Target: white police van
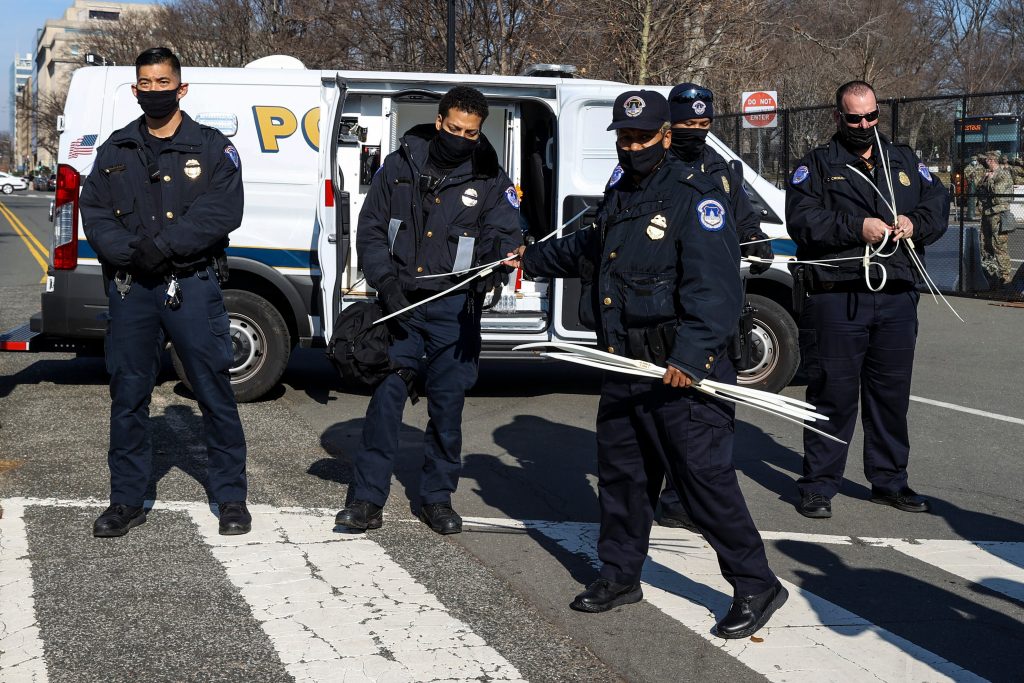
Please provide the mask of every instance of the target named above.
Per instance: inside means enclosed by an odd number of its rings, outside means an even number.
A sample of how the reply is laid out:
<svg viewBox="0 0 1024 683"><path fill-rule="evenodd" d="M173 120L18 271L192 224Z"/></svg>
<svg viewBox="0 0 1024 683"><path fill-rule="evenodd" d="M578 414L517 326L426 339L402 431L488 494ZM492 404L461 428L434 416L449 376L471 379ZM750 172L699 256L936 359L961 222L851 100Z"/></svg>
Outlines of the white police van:
<svg viewBox="0 0 1024 683"><path fill-rule="evenodd" d="M359 210L381 158L397 148L400 136L413 125L434 120L440 96L456 83L474 86L487 96L491 112L483 129L520 193L523 229L537 239L560 227L565 233L589 224L615 162L614 135L606 130L613 101L629 85L567 77L562 67L546 66L516 77L440 74L326 71L308 70L291 58L271 57L243 69L183 68L183 80L190 85L181 107L198 121L221 129L240 152L246 203L242 226L230 235L230 278L224 287L235 353L230 376L240 401L260 398L278 383L293 347L324 347L337 314L346 304L374 295L362 278L354 245ZM86 67L74 72L62 121L54 211L54 241L41 310L25 325L0 335L0 350L96 352L101 349L106 326L106 302L97 255L84 237L77 205L82 183L92 168L96 149L110 134L141 114L130 88L135 76L133 67ZM578 280L529 281L517 273L483 317L484 357L523 358L511 349L520 343L558 339L586 343L595 338L578 320ZM789 312L792 278L781 264L761 276L748 278L747 291L755 309L754 366L741 375L741 382L776 392L790 381L798 365L796 327ZM744 166L745 185L763 220L762 229L771 236L785 236L783 192ZM737 156L711 135L708 143L729 160ZM774 241L776 254L793 254L792 241ZM175 368L183 381L184 373L175 356Z"/></svg>

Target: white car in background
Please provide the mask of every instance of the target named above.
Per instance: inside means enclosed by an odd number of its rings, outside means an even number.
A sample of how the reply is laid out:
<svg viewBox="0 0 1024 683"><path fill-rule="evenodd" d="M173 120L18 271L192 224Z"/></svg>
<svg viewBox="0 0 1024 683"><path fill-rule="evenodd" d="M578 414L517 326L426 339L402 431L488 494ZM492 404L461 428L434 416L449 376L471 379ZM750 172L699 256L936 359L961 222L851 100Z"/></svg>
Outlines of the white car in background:
<svg viewBox="0 0 1024 683"><path fill-rule="evenodd" d="M28 183L24 178L11 175L11 174L0 172L0 191L4 194L10 194L16 190L26 190L28 187Z"/></svg>

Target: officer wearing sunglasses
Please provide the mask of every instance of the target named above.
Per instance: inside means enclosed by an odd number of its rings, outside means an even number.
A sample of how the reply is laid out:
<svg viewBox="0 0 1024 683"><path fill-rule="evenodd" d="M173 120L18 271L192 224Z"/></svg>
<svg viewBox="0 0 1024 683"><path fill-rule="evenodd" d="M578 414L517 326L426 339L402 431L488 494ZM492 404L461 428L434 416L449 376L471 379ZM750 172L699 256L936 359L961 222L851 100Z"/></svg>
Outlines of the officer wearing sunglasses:
<svg viewBox="0 0 1024 683"><path fill-rule="evenodd" d="M939 239L948 227L949 198L945 188L907 145L895 144L876 132L879 114L875 93L868 83L853 80L836 90L834 118L836 130L828 144L816 148L800 161L788 185L786 197L787 230L796 244L798 260L850 258L824 266L793 266L795 285L804 291L798 297L801 354L808 379L806 398L830 419L821 429L849 443L854 433L859 402L862 406L864 472L872 487L871 501L908 512L927 512L929 502L909 487L907 469L910 449L907 420L916 337L919 274L908 253L912 247L923 263L927 246ZM831 501L842 481L849 447L805 430L803 476L797 481L801 499L796 509L807 518L831 518ZM863 266L866 244L877 253L870 268ZM895 204L896 218L882 199Z"/></svg>
<svg viewBox="0 0 1024 683"><path fill-rule="evenodd" d="M743 244L740 248L743 256L771 261L774 257L770 240L760 229L760 219L743 188L742 164L737 161L728 162L705 142L714 117L714 96L712 91L693 83L682 83L673 87L668 97L672 127L671 151L686 167L702 171L727 194L739 240ZM659 524L668 527L696 530L678 494L669 482L660 498ZM760 275L771 267L771 263L750 263L749 274Z"/></svg>

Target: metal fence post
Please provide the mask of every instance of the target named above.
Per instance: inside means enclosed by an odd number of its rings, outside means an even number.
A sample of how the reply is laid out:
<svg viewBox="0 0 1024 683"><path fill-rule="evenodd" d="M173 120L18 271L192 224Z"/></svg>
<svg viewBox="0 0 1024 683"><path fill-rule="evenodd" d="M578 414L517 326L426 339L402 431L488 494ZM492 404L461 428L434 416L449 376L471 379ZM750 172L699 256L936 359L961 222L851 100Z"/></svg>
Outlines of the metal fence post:
<svg viewBox="0 0 1024 683"><path fill-rule="evenodd" d="M783 183L790 177L790 123L788 110L782 110L783 138Z"/></svg>

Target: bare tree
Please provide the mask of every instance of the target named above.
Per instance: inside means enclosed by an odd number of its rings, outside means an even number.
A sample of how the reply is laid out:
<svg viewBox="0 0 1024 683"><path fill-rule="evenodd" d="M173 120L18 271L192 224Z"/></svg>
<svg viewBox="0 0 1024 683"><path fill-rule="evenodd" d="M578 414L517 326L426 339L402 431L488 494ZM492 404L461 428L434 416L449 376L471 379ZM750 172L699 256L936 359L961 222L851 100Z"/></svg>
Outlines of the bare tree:
<svg viewBox="0 0 1024 683"><path fill-rule="evenodd" d="M58 129L58 117L63 114L68 90L68 83L59 83L47 93L40 95L35 99L31 96L23 97L23 104L19 105L18 114L18 127L26 126L33 131L36 147L45 150L53 160L57 158L60 133Z"/></svg>

